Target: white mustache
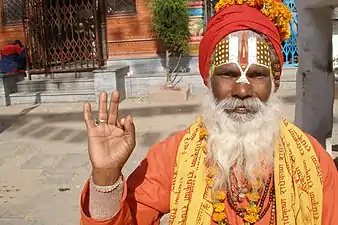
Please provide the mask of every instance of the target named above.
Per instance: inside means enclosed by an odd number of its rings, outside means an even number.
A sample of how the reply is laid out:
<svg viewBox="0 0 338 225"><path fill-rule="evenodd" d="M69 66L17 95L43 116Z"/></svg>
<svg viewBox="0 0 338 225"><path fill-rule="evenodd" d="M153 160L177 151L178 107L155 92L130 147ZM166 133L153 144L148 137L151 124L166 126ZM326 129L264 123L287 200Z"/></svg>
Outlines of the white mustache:
<svg viewBox="0 0 338 225"><path fill-rule="evenodd" d="M243 107L245 108L252 113L256 113L262 111L264 107L264 103L263 103L257 98L250 98L242 100L237 98L231 97L224 99L216 102L217 107L218 109L222 109L228 111L233 111L237 108Z"/></svg>

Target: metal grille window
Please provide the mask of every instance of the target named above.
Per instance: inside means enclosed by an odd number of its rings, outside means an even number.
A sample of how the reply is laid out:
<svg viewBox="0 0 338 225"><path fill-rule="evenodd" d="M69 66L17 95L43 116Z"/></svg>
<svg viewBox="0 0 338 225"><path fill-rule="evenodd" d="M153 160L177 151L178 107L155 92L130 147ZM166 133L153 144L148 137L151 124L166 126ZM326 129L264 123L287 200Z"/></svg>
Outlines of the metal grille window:
<svg viewBox="0 0 338 225"><path fill-rule="evenodd" d="M106 4L107 14L110 15L129 14L135 14L136 12L136 7L135 0L106 0Z"/></svg>
<svg viewBox="0 0 338 225"><path fill-rule="evenodd" d="M3 25L8 25L21 23L22 21L22 0L3 0Z"/></svg>

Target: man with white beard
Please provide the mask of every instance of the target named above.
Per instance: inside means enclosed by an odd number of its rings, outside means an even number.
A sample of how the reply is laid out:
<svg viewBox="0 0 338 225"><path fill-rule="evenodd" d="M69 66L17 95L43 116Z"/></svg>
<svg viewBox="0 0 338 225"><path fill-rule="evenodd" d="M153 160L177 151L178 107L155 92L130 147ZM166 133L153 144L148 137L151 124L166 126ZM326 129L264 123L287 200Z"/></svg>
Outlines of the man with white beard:
<svg viewBox="0 0 338 225"><path fill-rule="evenodd" d="M283 118L281 111L282 104L274 94L278 87L283 60L283 56L280 43L288 37L288 26L292 15L281 2L266 0L220 0L216 6L216 13L210 21L200 46L199 62L200 72L208 90L203 100L201 116L188 128L153 146L146 157L128 179L124 181L121 171L135 146L135 127L131 117L118 119L119 93L113 92L109 108L107 104L107 93L100 93L99 115L97 120L93 119L90 104L84 104L84 115L88 133L88 142L89 154L92 166L92 173L83 191L81 198L81 225L137 225L158 225L163 214L170 214L170 224L207 225L211 224L226 225L283 225L334 225L338 219L338 174L332 159L317 141Z"/></svg>

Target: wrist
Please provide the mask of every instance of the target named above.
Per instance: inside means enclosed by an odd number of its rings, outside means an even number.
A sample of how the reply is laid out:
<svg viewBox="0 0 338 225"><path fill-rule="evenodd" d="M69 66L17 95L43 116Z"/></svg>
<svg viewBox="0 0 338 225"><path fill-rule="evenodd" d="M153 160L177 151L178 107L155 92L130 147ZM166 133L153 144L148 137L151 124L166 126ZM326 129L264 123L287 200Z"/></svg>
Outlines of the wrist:
<svg viewBox="0 0 338 225"><path fill-rule="evenodd" d="M94 184L100 186L110 186L116 183L121 175L121 171L113 170L109 170L93 169L92 172L92 179Z"/></svg>

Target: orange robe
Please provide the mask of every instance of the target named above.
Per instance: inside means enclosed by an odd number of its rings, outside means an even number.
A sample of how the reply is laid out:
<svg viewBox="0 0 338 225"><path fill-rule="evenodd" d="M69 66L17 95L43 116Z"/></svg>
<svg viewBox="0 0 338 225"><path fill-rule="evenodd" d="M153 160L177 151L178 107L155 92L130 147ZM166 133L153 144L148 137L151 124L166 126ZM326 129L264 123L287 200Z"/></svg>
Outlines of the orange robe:
<svg viewBox="0 0 338 225"><path fill-rule="evenodd" d="M170 194L177 150L180 142L187 130L185 130L153 146L138 168L132 173L125 184L123 197L120 203L120 211L114 218L104 221L96 221L89 217L88 202L89 186L87 182L82 193L81 200L81 225L159 225L162 216L170 212ZM332 159L322 146L312 137L308 136L309 137L318 157L322 171L323 179L323 208L322 225L336 225L338 220L338 172ZM226 210L230 225L243 225L243 219L238 216L228 207ZM270 209L263 219L256 223L256 225L269 225L270 219Z"/></svg>

